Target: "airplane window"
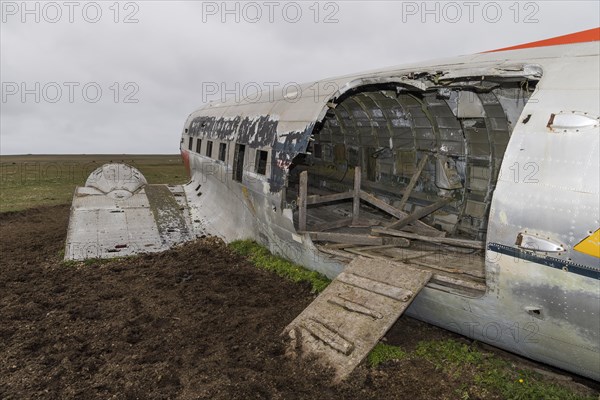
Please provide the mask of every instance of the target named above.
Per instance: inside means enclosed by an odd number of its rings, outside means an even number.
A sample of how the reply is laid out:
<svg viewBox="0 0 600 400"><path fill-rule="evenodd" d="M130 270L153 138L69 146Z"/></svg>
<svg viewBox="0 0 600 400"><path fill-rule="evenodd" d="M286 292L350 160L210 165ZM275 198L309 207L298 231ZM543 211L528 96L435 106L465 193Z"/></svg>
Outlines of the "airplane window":
<svg viewBox="0 0 600 400"><path fill-rule="evenodd" d="M233 179L239 182L242 182L243 178L244 167L245 147L247 146L240 144L236 144L235 148L235 152L233 164L234 171L233 172Z"/></svg>
<svg viewBox="0 0 600 400"><path fill-rule="evenodd" d="M206 156L211 157L212 157L212 151L213 141L207 141L206 152Z"/></svg>
<svg viewBox="0 0 600 400"><path fill-rule="evenodd" d="M201 145L202 141L199 137L197 140L196 147L196 152L199 153L200 153L201 149Z"/></svg>
<svg viewBox="0 0 600 400"><path fill-rule="evenodd" d="M256 153L256 158L255 162L256 170L257 173L262 175L266 175L267 160L268 156L268 152L266 151L262 151L258 150Z"/></svg>
<svg viewBox="0 0 600 400"><path fill-rule="evenodd" d="M218 159L221 161L225 161L226 157L226 143L220 143L219 146L219 150Z"/></svg>
<svg viewBox="0 0 600 400"><path fill-rule="evenodd" d="M189 137L189 143L188 147L190 151L191 150L193 149L193 137Z"/></svg>

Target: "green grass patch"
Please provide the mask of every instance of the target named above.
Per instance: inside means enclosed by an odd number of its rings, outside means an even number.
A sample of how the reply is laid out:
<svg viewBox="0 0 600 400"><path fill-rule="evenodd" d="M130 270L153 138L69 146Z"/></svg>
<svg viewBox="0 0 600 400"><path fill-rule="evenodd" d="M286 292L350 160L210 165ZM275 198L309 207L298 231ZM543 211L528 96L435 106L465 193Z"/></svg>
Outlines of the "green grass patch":
<svg viewBox="0 0 600 400"><path fill-rule="evenodd" d="M75 187L84 185L87 178L92 171L106 163L125 163L139 169L150 184L178 184L187 182L187 176L180 155L23 155L21 156L0 156L0 212L17 211L40 206L67 204L71 203Z"/></svg>
<svg viewBox="0 0 600 400"><path fill-rule="evenodd" d="M447 373L453 374L460 371L460 366L465 365L481 365L483 358L483 354L466 344L451 340L443 341L424 341L419 343L415 351L415 355L427 359L435 365L436 369L440 369Z"/></svg>
<svg viewBox="0 0 600 400"><path fill-rule="evenodd" d="M324 290L331 281L325 276L317 272L309 270L297 264L295 264L281 257L273 255L264 247L251 240L240 240L229 243L229 246L233 251L248 258L254 265L262 269L273 272L277 275L295 282L308 282L311 286L313 293L318 293Z"/></svg>
<svg viewBox="0 0 600 400"><path fill-rule="evenodd" d="M401 360L407 358L408 354L399 347L382 343L378 343L369 354L367 358L368 365L372 367L376 367L381 364L393 360Z"/></svg>
<svg viewBox="0 0 600 400"><path fill-rule="evenodd" d="M580 395L547 379L540 374L529 370L516 368L510 362L492 354L483 353L469 345L452 340L443 340L439 341L424 341L418 344L414 354L431 362L438 368L455 379L467 374L472 376L474 387L499 393L504 398L516 400L534 399L557 400L591 400L595 397Z"/></svg>

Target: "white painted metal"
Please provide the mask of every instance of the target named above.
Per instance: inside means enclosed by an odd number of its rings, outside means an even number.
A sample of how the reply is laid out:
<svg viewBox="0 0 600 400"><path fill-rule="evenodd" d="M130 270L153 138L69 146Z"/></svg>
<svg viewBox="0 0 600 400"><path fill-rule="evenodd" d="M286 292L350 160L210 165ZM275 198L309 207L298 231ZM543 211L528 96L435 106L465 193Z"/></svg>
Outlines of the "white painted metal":
<svg viewBox="0 0 600 400"><path fill-rule="evenodd" d="M163 251L175 245L192 239L191 222L187 208L187 203L182 186L148 185L142 174L134 168L124 164L107 164L92 172L84 187L76 188L71 209L65 252L65 260L81 260L91 258L107 258L120 257L142 253ZM147 190L162 192L170 203L159 196L148 197Z"/></svg>

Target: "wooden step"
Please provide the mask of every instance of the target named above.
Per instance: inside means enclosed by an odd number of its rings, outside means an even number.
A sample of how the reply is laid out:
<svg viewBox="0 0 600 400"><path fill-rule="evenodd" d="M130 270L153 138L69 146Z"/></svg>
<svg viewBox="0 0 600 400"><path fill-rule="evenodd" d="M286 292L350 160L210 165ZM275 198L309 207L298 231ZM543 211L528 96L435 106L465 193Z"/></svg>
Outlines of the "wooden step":
<svg viewBox="0 0 600 400"><path fill-rule="evenodd" d="M345 270L293 321L286 327L283 333L290 339L289 350L302 356L313 355L323 364L335 369L335 382L343 380L358 366L400 316L431 278L432 272L413 268L403 263L362 257L358 257L349 263Z"/></svg>

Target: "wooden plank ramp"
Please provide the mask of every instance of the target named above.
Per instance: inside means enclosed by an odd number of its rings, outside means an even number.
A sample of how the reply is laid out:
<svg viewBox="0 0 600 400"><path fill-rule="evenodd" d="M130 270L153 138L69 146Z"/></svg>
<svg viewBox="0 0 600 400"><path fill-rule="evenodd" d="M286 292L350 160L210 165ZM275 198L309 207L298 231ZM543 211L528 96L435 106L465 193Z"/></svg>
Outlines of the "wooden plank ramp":
<svg viewBox="0 0 600 400"><path fill-rule="evenodd" d="M335 372L334 382L339 382L347 377L362 361L408 307L412 301L431 278L432 272L412 268L404 263L361 257L357 257L347 265L346 269L293 321L284 330L283 335L289 338L288 352L303 356L313 355L324 365L333 368Z"/></svg>

